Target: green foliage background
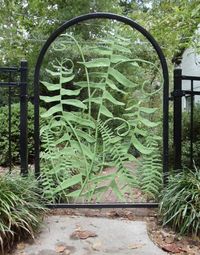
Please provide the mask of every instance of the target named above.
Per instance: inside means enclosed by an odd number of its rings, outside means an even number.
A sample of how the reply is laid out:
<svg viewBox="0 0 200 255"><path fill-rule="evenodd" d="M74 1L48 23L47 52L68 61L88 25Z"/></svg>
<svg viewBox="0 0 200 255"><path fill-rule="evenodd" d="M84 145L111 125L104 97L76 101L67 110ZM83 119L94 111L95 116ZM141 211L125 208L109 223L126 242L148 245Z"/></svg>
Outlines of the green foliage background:
<svg viewBox="0 0 200 255"><path fill-rule="evenodd" d="M13 64L19 62L22 58L26 58L30 64L30 68L32 69L41 46L52 31L65 21L79 15L91 12L100 11L111 12L126 15L145 27L152 34L162 47L170 63L173 57L179 55L187 46L200 42L193 40L194 33L200 21L199 15L200 5L198 1L194 0L180 0L176 1L160 0L148 1L132 0L114 0L110 1L102 0L76 0L78 1L69 0L42 1L36 0L2 0L0 4L0 28L2 39L0 40L1 50L1 63Z"/></svg>
<svg viewBox="0 0 200 255"><path fill-rule="evenodd" d="M8 128L9 124L8 119L8 106L7 106L0 107L0 153L0 165L4 166L8 166L9 164L9 140L8 133L9 135ZM11 105L11 110L12 114L11 119L11 142L12 160L12 164L15 165L20 163L19 150L19 138L20 132L19 134L20 114L20 107L19 103L16 103ZM29 163L33 162L34 152L34 109L33 104L29 103L28 106L28 145ZM41 108L41 112L43 112L46 110L43 108Z"/></svg>

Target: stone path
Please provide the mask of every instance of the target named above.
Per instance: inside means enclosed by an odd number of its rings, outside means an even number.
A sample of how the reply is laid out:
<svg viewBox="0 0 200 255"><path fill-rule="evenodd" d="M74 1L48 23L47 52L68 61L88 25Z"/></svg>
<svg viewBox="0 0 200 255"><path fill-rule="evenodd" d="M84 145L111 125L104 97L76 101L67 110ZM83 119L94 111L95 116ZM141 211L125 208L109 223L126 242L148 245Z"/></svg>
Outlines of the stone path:
<svg viewBox="0 0 200 255"><path fill-rule="evenodd" d="M43 228L33 244L26 244L21 246L23 247L18 246L18 250L14 251L14 255L56 255L60 254L67 255L113 255L111 254L120 255L165 255L167 254L156 246L148 237L146 223L142 221L130 221L122 219L110 219L95 217L69 216L50 216L45 219Z"/></svg>

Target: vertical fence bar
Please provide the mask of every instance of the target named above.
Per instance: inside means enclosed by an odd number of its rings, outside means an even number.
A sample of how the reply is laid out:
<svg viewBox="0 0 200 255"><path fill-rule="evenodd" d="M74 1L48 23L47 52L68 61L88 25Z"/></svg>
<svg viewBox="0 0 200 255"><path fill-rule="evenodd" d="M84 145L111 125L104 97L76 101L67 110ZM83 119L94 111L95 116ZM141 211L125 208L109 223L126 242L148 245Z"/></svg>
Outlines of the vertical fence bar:
<svg viewBox="0 0 200 255"><path fill-rule="evenodd" d="M21 168L21 174L23 175L27 175L28 173L28 157L27 138L28 137L27 130L27 113L28 103L27 98L28 100L27 89L27 79L28 69L28 65L27 61L21 61L20 72L20 118L20 148Z"/></svg>
<svg viewBox="0 0 200 255"><path fill-rule="evenodd" d="M175 68L174 71L174 114L173 133L174 153L174 169L177 170L177 169L181 169L182 147L181 149L182 130L182 98L181 94L182 90L182 69L178 68Z"/></svg>
<svg viewBox="0 0 200 255"><path fill-rule="evenodd" d="M193 125L193 121L194 105L194 93L193 95L194 87L193 80L191 80L191 102L190 117L190 168L194 167L193 166L193 128L194 130Z"/></svg>
<svg viewBox="0 0 200 255"><path fill-rule="evenodd" d="M8 154L9 160L9 171L11 174L12 166L12 145L11 130L11 117L12 119L11 114L11 86L9 86L8 91L8 133L9 131L8 136L9 142L8 140L9 146L9 151L8 149L9 156ZM11 72L9 72L9 84L11 81Z"/></svg>

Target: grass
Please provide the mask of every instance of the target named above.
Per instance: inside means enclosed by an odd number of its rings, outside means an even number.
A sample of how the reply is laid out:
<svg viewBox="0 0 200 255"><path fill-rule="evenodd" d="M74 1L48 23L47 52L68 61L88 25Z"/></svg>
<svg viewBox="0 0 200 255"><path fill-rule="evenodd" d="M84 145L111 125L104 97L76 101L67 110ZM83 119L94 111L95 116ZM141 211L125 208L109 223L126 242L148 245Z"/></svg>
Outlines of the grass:
<svg viewBox="0 0 200 255"><path fill-rule="evenodd" d="M41 224L42 217L45 211L42 201L40 199L40 191L38 187L37 181L32 177L25 177L9 175L2 175L0 178L0 239L0 243L2 254L5 249L11 249L14 242L26 237L34 237L35 232Z"/></svg>
<svg viewBox="0 0 200 255"><path fill-rule="evenodd" d="M196 169L192 170L185 169L179 173L174 175L170 177L167 187L163 190L162 195L160 206L160 210L161 216L163 220L163 225L170 225L173 229L177 231L181 234L188 234L190 233L196 236L200 235L200 170Z"/></svg>

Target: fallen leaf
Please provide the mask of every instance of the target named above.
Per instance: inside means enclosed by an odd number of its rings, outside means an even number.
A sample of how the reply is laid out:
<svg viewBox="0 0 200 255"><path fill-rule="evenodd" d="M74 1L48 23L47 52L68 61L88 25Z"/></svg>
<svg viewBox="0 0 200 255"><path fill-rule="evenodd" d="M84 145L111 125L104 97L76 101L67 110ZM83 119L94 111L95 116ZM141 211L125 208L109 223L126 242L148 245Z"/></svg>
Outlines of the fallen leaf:
<svg viewBox="0 0 200 255"><path fill-rule="evenodd" d="M137 249L142 247L146 244L138 243L136 244L129 244L128 247L130 249Z"/></svg>
<svg viewBox="0 0 200 255"><path fill-rule="evenodd" d="M67 249L67 250L64 251L64 255L70 255L71 251Z"/></svg>
<svg viewBox="0 0 200 255"><path fill-rule="evenodd" d="M174 237L172 236L167 236L164 241L166 242L164 243L171 244L174 242Z"/></svg>
<svg viewBox="0 0 200 255"><path fill-rule="evenodd" d="M97 241L93 243L92 248L93 250L100 251L102 248L102 242L99 240L97 240Z"/></svg>
<svg viewBox="0 0 200 255"><path fill-rule="evenodd" d="M132 213L127 215L128 220L134 221L133 220L135 219L135 217Z"/></svg>
<svg viewBox="0 0 200 255"><path fill-rule="evenodd" d="M98 217L99 216L99 212L90 211L86 211L85 214L86 217Z"/></svg>
<svg viewBox="0 0 200 255"><path fill-rule="evenodd" d="M161 233L163 237L165 237L169 236L169 233L167 232L163 229L161 229L160 232Z"/></svg>
<svg viewBox="0 0 200 255"><path fill-rule="evenodd" d="M66 247L67 246L62 245L58 245L55 250L56 250L56 253L63 253L65 251Z"/></svg>
<svg viewBox="0 0 200 255"><path fill-rule="evenodd" d="M116 211L114 210L107 213L107 215L108 217L115 218L119 217L119 213Z"/></svg>
<svg viewBox="0 0 200 255"><path fill-rule="evenodd" d="M76 224L76 229L74 230L79 231L80 231L82 227L80 226L82 225Z"/></svg>
<svg viewBox="0 0 200 255"><path fill-rule="evenodd" d="M73 232L70 236L71 239L86 239L90 237L96 237L97 235L97 234L91 231L83 230L77 230Z"/></svg>
<svg viewBox="0 0 200 255"><path fill-rule="evenodd" d="M163 250L169 252L175 253L179 253L183 250L175 244L174 243L172 244L164 244L162 247Z"/></svg>
<svg viewBox="0 0 200 255"><path fill-rule="evenodd" d="M25 244L22 242L21 242L17 244L17 249L20 250L24 249L25 248Z"/></svg>

